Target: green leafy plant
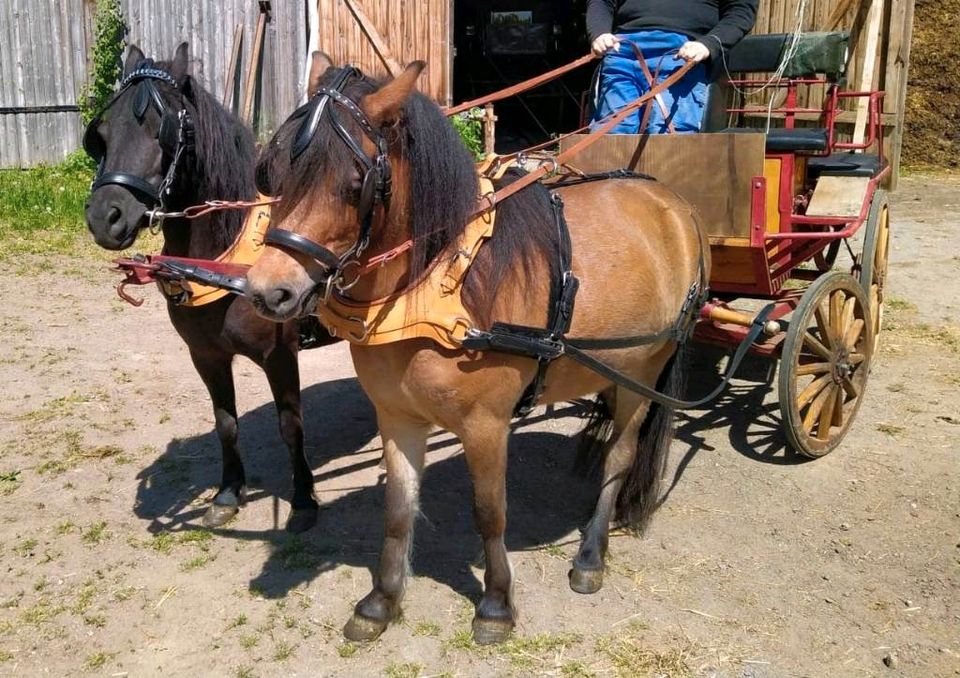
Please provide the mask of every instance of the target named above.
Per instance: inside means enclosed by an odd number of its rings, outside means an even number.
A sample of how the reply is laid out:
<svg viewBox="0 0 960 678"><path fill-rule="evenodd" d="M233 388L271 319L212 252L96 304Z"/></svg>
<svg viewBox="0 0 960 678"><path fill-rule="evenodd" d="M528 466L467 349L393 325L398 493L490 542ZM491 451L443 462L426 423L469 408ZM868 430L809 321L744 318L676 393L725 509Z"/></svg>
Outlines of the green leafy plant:
<svg viewBox="0 0 960 678"><path fill-rule="evenodd" d="M450 117L451 122L467 148L479 161L484 155L483 132L483 121L484 114L483 109L476 107Z"/></svg>
<svg viewBox="0 0 960 678"><path fill-rule="evenodd" d="M108 100L122 71L121 55L125 46L126 29L119 0L97 0L94 33L94 42L91 49L91 68L87 82L81 90L79 104L82 122L86 125Z"/></svg>

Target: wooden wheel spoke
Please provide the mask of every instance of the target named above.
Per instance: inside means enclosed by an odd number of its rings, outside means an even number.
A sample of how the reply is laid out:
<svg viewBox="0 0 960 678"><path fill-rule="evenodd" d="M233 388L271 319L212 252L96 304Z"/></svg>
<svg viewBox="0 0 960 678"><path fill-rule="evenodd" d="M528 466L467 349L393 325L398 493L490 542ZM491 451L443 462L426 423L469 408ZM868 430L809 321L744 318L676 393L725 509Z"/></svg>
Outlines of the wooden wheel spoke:
<svg viewBox="0 0 960 678"><path fill-rule="evenodd" d="M831 337L833 347L836 347L843 334L842 317L846 297L842 290L837 290L831 294L829 299L830 319L830 325L828 329Z"/></svg>
<svg viewBox="0 0 960 678"><path fill-rule="evenodd" d="M819 395L831 380L831 374L825 374L810 382L797 397L797 407L798 411L802 411L805 406L812 400Z"/></svg>
<svg viewBox="0 0 960 678"><path fill-rule="evenodd" d="M820 337L822 341L828 349L833 349L835 345L833 339L828 320L825 316L822 308L819 304L815 309L815 315L817 328Z"/></svg>
<svg viewBox="0 0 960 678"><path fill-rule="evenodd" d="M825 392L828 394L820 413L817 434L817 438L824 441L828 439L830 434L831 424L834 418L834 410L835 404L838 398L839 389L836 385L832 385L830 389Z"/></svg>
<svg viewBox="0 0 960 678"><path fill-rule="evenodd" d="M847 357L847 361L852 365L858 365L864 362L866 358L863 353L852 353Z"/></svg>
<svg viewBox="0 0 960 678"><path fill-rule="evenodd" d="M842 427L844 422L844 411L845 399L843 391L839 387L835 390L837 391L834 402L832 425L838 427Z"/></svg>
<svg viewBox="0 0 960 678"><path fill-rule="evenodd" d="M830 371L832 367L831 363L827 362L814 362L799 365L797 369L797 376L804 376L821 374Z"/></svg>
<svg viewBox="0 0 960 678"><path fill-rule="evenodd" d="M803 338L803 342L805 346L811 350L811 351L825 360L832 362L833 356L832 351L822 344L810 331L805 331Z"/></svg>
<svg viewBox="0 0 960 678"><path fill-rule="evenodd" d="M854 350L858 341L862 335L864 328L864 320L857 317L847 331L843 338L843 345L849 350Z"/></svg>
<svg viewBox="0 0 960 678"><path fill-rule="evenodd" d="M845 301L843 306L840 326L837 329L839 335L843 336L850 327L854 319L854 316L856 304L856 298L852 296Z"/></svg>
<svg viewBox="0 0 960 678"><path fill-rule="evenodd" d="M804 417L802 425L804 430L808 435L812 434L813 427L820 417L829 398L836 391L832 388L823 388L812 402ZM825 387L829 382L829 376L827 381L824 382Z"/></svg>
<svg viewBox="0 0 960 678"><path fill-rule="evenodd" d="M844 377L841 381L841 385L848 396L852 399L856 399L859 395L859 390L857 386L850 377Z"/></svg>

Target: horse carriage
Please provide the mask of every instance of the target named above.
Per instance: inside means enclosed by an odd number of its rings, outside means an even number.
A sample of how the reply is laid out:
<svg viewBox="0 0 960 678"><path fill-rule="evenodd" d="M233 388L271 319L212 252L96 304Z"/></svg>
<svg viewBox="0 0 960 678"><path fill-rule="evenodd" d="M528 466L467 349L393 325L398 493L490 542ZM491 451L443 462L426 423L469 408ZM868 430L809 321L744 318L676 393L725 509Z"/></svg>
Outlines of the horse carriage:
<svg viewBox="0 0 960 678"><path fill-rule="evenodd" d="M294 468L294 527L303 530L317 520L303 448L296 375L296 318L319 314L330 336L350 341L357 375L377 411L386 468L386 534L372 591L358 604L344 631L351 640L375 639L400 612L429 427L440 426L460 437L474 485L474 516L484 544L485 587L472 628L478 643L500 642L514 627L513 576L504 544L507 446L511 418L537 405L599 393L583 450L603 468L600 496L571 567L570 587L583 594L601 588L611 520L642 530L660 502L659 484L667 458L672 408L699 406L719 394L748 351L780 358L779 394L787 439L800 454L820 457L841 442L861 402L880 324L889 235L886 197L879 184L889 175L880 144L879 93L839 91L846 56L846 35L749 37L724 58L725 76L712 86L704 135L652 137L608 136L604 132L686 74L688 64L588 134L564 136L548 157L521 154L489 159L477 167L437 105L414 91L422 61L383 84L315 53L309 80L310 99L283 124L256 163L257 189L276 196L267 229L250 184L221 196L190 174L218 171L204 163L200 133L218 133L215 125L193 125L192 116L210 115L190 85L183 48L169 68L131 63L113 107L126 92L131 104L124 134L156 137L156 158L140 158L141 169L107 148L103 127L123 120L94 121L86 147L101 160L90 227L104 246L128 247L141 226L161 222L168 256L120 260L128 283L162 282L174 320L211 392L224 451L224 477L210 524L218 524L235 513L245 484L239 459L229 360L236 352L251 356L270 373L280 355L283 371L270 378ZM695 403L681 400L677 346L691 337L736 348L721 385ZM762 111L784 119L782 128L754 129L739 125L744 115L757 113L727 96L755 86L783 91L784 105ZM841 142L834 127L841 99L867 98L869 137L862 143ZM233 223L232 234L251 239L247 247L202 244L200 235L214 233L217 215L256 205L253 228ZM799 127L799 119L815 111L797 106L798 87L824 88L819 128ZM849 273L834 269L840 247L862 228L866 234ZM197 310L189 305L214 287L232 292ZM741 300L767 303L757 312L744 311ZM255 173L245 158L236 158L249 182ZM160 165L167 173L145 181L143 173ZM135 197L138 206L118 208L120 196ZM731 76L773 71L769 80ZM258 323L281 322L273 336ZM519 85L485 99L504 98L524 86Z"/></svg>
<svg viewBox="0 0 960 678"><path fill-rule="evenodd" d="M784 433L793 450L807 457L820 457L835 448L849 429L861 401L883 313L883 290L889 243L888 199L882 185L891 173L883 155L880 115L883 92L853 92L840 89L847 60L847 33L810 33L748 36L728 54L710 88L701 134L651 137L606 136L571 161L582 172L624 168L650 173L697 207L709 238L713 264L710 279L711 300L701 308L695 339L723 346L737 345L745 338L757 315L734 309L738 298L772 300L760 339L750 347L752 353L779 359L778 393ZM842 100L866 99L866 135L861 143L841 141L836 126ZM783 102L777 106L748 107L743 104L750 92L767 88ZM803 88L824 91L821 108L797 106ZM744 126L745 116L780 118L783 126L762 128ZM853 259L847 271L835 266L842 243ZM799 126L800 118L816 115L815 126ZM862 231L858 252L849 244Z"/></svg>

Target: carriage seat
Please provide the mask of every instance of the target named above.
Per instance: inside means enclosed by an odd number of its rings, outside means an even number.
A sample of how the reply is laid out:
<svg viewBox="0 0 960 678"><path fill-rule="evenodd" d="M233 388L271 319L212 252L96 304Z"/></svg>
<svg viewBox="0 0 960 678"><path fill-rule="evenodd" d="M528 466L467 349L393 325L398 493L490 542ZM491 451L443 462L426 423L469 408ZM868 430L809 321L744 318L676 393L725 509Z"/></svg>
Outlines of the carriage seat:
<svg viewBox="0 0 960 678"><path fill-rule="evenodd" d="M766 142L766 151L773 153L814 152L825 152L828 147L828 130L824 128L796 128L790 129L779 127L771 127L767 133ZM727 128L720 131L724 133L763 133L767 130L760 128Z"/></svg>
<svg viewBox="0 0 960 678"><path fill-rule="evenodd" d="M814 178L821 176L844 176L873 178L886 166L881 161L878 155L873 154L849 152L838 152L825 157L810 158L807 167L808 175Z"/></svg>

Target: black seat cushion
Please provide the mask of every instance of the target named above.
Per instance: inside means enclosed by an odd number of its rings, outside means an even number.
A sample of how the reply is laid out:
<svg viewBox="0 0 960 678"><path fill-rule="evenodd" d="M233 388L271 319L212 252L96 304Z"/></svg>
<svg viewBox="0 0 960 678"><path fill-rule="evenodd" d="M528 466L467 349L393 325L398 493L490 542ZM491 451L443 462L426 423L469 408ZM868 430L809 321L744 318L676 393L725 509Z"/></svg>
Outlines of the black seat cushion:
<svg viewBox="0 0 960 678"><path fill-rule="evenodd" d="M792 129L780 128L772 128L767 132L766 143L766 150L772 152L821 152L827 150L828 142L828 130L824 128L796 128ZM764 133L764 129L756 128L728 128L721 131L725 133Z"/></svg>
<svg viewBox="0 0 960 678"><path fill-rule="evenodd" d="M818 74L826 74L831 81L837 80L846 70L848 42L849 34L844 32L806 32L800 34L789 60L783 66L783 77L808 77ZM745 37L724 55L727 70L731 73L761 72L766 73L776 72L795 37L791 34L758 34Z"/></svg>
<svg viewBox="0 0 960 678"><path fill-rule="evenodd" d="M811 158L808 164L808 173L811 177L826 176L848 176L872 178L880 172L883 166L878 156L864 153L842 152L832 154L826 157Z"/></svg>

